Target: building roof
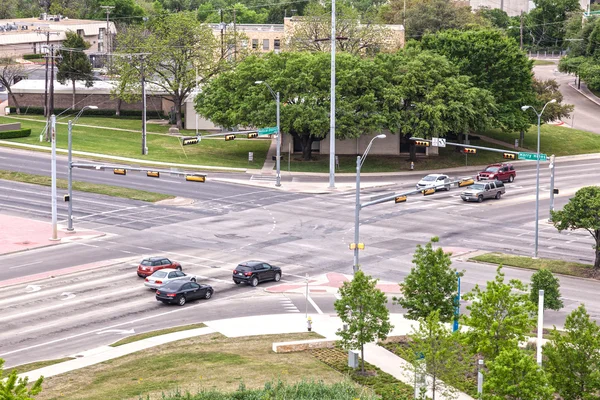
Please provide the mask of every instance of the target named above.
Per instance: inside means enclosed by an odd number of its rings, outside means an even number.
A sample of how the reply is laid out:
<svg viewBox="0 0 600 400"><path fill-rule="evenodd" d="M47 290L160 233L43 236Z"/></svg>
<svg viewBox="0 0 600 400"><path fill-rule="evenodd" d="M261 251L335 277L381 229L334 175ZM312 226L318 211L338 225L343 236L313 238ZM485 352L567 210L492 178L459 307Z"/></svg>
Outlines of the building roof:
<svg viewBox="0 0 600 400"><path fill-rule="evenodd" d="M94 82L94 86L87 88L83 81L76 81L75 85L76 93L81 94L110 94L118 82L112 81L105 81L99 80ZM16 94L35 94L44 93L45 89L45 80L28 79L24 79L15 84L11 88L12 92ZM55 94L71 94L73 89L70 82L66 82L64 85L59 83L58 81L54 81L54 90ZM148 95L167 95L167 92L155 85L148 83L146 85L146 90Z"/></svg>

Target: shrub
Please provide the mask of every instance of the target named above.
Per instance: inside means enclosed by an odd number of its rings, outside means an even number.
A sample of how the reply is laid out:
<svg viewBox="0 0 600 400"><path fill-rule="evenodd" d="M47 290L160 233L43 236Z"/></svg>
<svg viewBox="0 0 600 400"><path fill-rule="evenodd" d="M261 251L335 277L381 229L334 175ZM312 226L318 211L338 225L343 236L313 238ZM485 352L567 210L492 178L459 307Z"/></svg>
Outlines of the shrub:
<svg viewBox="0 0 600 400"><path fill-rule="evenodd" d="M23 137L27 137L31 135L31 129L22 129L18 130L0 131L0 139L10 139Z"/></svg>
<svg viewBox="0 0 600 400"><path fill-rule="evenodd" d="M43 59L44 57L44 55L42 54L25 54L24 56L23 54L23 59L26 60Z"/></svg>

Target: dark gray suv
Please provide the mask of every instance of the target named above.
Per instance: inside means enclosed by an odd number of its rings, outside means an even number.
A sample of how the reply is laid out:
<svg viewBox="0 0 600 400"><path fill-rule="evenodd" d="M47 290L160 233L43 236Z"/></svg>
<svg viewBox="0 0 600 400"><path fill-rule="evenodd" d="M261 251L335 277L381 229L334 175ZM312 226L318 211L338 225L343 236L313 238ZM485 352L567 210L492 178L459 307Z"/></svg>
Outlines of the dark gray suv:
<svg viewBox="0 0 600 400"><path fill-rule="evenodd" d="M273 266L265 262L257 261L246 261L248 262L240 263L233 271L232 278L235 284L246 283L254 287L258 285L259 282L268 281L272 280L276 282L280 281L282 274L280 267Z"/></svg>

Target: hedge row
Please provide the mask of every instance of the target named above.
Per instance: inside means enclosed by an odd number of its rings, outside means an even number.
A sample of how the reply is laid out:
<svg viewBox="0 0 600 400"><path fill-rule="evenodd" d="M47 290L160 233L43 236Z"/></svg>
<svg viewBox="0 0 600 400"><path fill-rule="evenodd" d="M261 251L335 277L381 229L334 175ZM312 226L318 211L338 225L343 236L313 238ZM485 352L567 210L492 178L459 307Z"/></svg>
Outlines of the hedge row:
<svg viewBox="0 0 600 400"><path fill-rule="evenodd" d="M0 131L0 139L10 139L23 137L27 137L31 135L31 129L22 129L18 130Z"/></svg>
<svg viewBox="0 0 600 400"><path fill-rule="evenodd" d="M44 57L44 55L42 54L25 54L24 56L23 54L23 59L26 60L43 59Z"/></svg>
<svg viewBox="0 0 600 400"><path fill-rule="evenodd" d="M95 115L96 116L108 116L115 117L115 109L86 109L85 114L87 116ZM21 114L42 115L44 114L44 107L20 107ZM120 116L130 116L142 118L142 110L121 110ZM152 111L147 111L147 118L166 118L162 112ZM57 115L65 111L65 109L55 108L53 112ZM16 107L10 107L10 113L16 113ZM79 110L71 110L67 113L76 114Z"/></svg>

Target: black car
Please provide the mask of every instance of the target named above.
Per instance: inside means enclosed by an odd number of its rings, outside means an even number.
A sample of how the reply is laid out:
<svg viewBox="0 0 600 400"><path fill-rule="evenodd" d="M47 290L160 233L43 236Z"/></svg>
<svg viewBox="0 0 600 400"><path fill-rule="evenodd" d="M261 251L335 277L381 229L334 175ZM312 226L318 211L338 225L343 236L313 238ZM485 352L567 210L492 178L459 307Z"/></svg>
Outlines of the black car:
<svg viewBox="0 0 600 400"><path fill-rule="evenodd" d="M239 284L243 282L255 287L260 282L273 280L277 282L281 280L282 272L279 267L273 266L267 263L258 261L246 261L248 262L241 263L234 269L232 277L235 284Z"/></svg>
<svg viewBox="0 0 600 400"><path fill-rule="evenodd" d="M199 284L195 282L173 281L167 283L159 288L156 292L156 300L161 301L166 304L178 304L182 306L188 301L199 299L210 299L214 293L214 289L209 285Z"/></svg>

